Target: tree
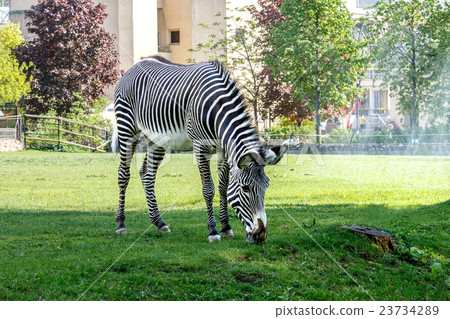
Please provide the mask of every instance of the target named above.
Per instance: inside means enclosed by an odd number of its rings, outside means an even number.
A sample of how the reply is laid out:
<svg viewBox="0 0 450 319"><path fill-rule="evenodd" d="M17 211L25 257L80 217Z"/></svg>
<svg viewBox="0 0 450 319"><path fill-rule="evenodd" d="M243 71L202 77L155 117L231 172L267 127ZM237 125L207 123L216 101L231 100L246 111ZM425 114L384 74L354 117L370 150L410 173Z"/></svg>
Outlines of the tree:
<svg viewBox="0 0 450 319"><path fill-rule="evenodd" d="M36 5L31 6L31 10L26 12L26 17L31 20L27 24L28 30L34 37L21 52L21 58L32 60L34 67L32 71L33 77L31 84L31 98L28 102L32 105L34 113L44 113L51 109L55 110L58 115L65 115L71 111L75 93L79 92L89 104L103 95L106 87L114 85L120 76L118 55L114 46L114 37L105 31L103 24L107 15L105 11L106 6L100 3L96 5L90 0L40 0Z"/></svg>
<svg viewBox="0 0 450 319"><path fill-rule="evenodd" d="M302 100L294 97L292 85L284 83L280 77L275 78L271 68L267 66L263 58L265 55L273 53L270 47L271 30L276 23L283 20L284 18L279 9L285 0L258 0L258 6L252 5L248 7L249 11L261 30L260 36L254 39L257 45L262 48L260 65L263 67L260 74L261 84L260 111L264 118L268 118L272 120L276 118L283 117L289 118L291 122L301 124L304 118L309 117L310 113Z"/></svg>
<svg viewBox="0 0 450 319"><path fill-rule="evenodd" d="M247 7L228 9L226 17L219 12L216 16L222 20L213 23L212 27L218 29L222 36L216 37L217 32L211 32L208 42L198 44L194 51L203 53L209 56L209 60L216 60L222 63L232 75L238 84L242 89L247 102L251 105L255 122L257 123L258 119L258 104L260 96L260 90L262 82L260 76L262 56L261 55L261 48L254 39L260 37L260 31L256 22L250 19L242 18L247 13ZM206 29L211 27L205 24L199 24Z"/></svg>
<svg viewBox="0 0 450 319"><path fill-rule="evenodd" d="M420 113L427 113L431 112L437 115L441 115L447 106L448 112L449 84L449 68L448 64L450 35L449 24L449 2L443 4L437 0L420 1L416 0L387 0L376 3L373 8L373 14L367 23L374 35L376 41L373 53L373 57L384 87L389 87L391 91L398 99L399 111L410 116L412 140L415 141Z"/></svg>
<svg viewBox="0 0 450 319"><path fill-rule="evenodd" d="M283 17L269 30L272 36L269 41L272 52L265 59L267 65L273 68L276 76L282 76L283 80L292 85L297 98L306 102L308 107L315 109L317 143L320 143L320 109L333 106L347 105L361 91L356 86L356 82L368 64L363 51L366 45L364 41L359 42L352 38L352 28L354 24L351 15L341 0L285 0L279 10Z"/></svg>
<svg viewBox="0 0 450 319"><path fill-rule="evenodd" d="M218 13L217 17L222 20L216 22L211 26L200 24L205 28L212 29L208 42L199 44L192 51L205 53L212 60L216 60L222 63L230 72L242 90L247 103L251 106L255 123L261 117L265 119L280 116L284 107L288 105L292 108L293 105L301 110L301 102L291 100L293 96L288 94L289 90L279 91L279 84L271 75L264 63L263 55L266 49L264 44L265 35L264 31L255 20L250 18L250 10L248 6L227 10L227 16L223 17L222 13ZM217 33L223 35L218 38ZM300 112L302 116L304 112Z"/></svg>
<svg viewBox="0 0 450 319"><path fill-rule="evenodd" d="M311 112L305 107L305 103L303 101L295 99L292 86L274 78L271 69L264 64L260 75L263 80L261 87L259 112L260 112L263 118L272 120L283 117L289 119L291 123L301 125L304 119L311 116Z"/></svg>
<svg viewBox="0 0 450 319"><path fill-rule="evenodd" d="M25 73L29 67L29 64L24 63L20 64L14 54L14 50L24 43L24 40L19 29L19 25L11 23L8 23L0 26L0 103L11 103L19 101L24 95L28 93L30 89L29 84Z"/></svg>

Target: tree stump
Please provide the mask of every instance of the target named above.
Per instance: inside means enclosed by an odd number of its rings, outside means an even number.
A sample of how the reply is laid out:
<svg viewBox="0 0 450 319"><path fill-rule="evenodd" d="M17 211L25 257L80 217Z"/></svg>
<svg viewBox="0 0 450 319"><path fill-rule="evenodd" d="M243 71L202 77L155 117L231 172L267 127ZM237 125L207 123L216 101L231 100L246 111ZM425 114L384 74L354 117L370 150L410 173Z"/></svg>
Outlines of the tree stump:
<svg viewBox="0 0 450 319"><path fill-rule="evenodd" d="M346 229L360 236L365 236L372 240L376 245L377 247L385 252L395 251L394 240L390 234L380 230L372 228L367 227L355 226L342 226L342 228Z"/></svg>

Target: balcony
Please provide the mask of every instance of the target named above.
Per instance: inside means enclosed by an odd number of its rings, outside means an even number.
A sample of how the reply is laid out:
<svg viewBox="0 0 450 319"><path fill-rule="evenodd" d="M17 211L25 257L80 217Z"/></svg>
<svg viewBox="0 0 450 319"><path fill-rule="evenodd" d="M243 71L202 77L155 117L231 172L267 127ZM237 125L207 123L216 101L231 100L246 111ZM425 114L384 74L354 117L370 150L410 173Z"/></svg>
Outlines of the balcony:
<svg viewBox="0 0 450 319"><path fill-rule="evenodd" d="M376 71L372 69L371 70L367 70L365 71L366 73L364 78L362 79L365 80L379 80L383 78L384 74L385 73L380 71Z"/></svg>
<svg viewBox="0 0 450 319"><path fill-rule="evenodd" d="M171 55L170 48L168 47L158 47L158 55L170 61L171 61Z"/></svg>

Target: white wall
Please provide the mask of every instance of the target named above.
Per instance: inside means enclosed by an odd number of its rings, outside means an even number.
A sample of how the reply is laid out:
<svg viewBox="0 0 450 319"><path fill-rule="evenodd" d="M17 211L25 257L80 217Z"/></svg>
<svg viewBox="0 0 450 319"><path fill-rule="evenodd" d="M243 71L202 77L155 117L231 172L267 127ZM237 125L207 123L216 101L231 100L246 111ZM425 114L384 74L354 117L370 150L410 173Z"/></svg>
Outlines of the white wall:
<svg viewBox="0 0 450 319"><path fill-rule="evenodd" d="M208 42L210 33L214 33L218 39L223 37L219 30L213 30L218 28L211 25L215 22L221 22L224 27L224 17L226 13L226 0L192 0L192 48L196 48L197 44ZM196 62L204 62L209 60L209 56L199 52L194 52L192 56ZM200 26L199 23L204 23L210 26L210 28L206 29ZM216 17L217 12L221 12L222 17Z"/></svg>
<svg viewBox="0 0 450 319"><path fill-rule="evenodd" d="M133 45L134 49L134 63L138 62L141 58L150 56L158 53L157 40L157 0L134 0L133 7L133 37L134 41Z"/></svg>

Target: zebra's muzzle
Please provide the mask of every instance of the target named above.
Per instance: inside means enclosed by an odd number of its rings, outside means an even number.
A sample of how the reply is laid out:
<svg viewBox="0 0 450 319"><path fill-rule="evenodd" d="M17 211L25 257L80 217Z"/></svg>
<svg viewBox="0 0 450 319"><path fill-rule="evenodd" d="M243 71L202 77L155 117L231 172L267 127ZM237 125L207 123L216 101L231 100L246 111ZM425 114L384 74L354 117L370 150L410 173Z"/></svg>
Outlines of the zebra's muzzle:
<svg viewBox="0 0 450 319"><path fill-rule="evenodd" d="M267 228L264 224L262 220L258 218L257 226L251 233L247 233L247 239L249 243L255 243L253 242L260 243L265 242L265 241L267 237Z"/></svg>

